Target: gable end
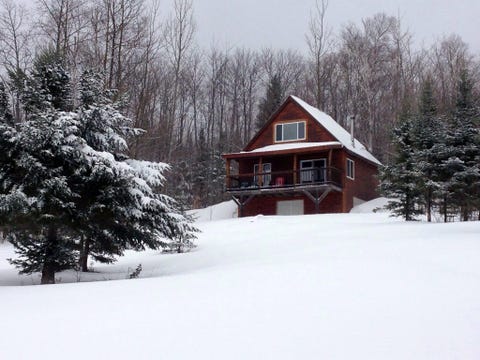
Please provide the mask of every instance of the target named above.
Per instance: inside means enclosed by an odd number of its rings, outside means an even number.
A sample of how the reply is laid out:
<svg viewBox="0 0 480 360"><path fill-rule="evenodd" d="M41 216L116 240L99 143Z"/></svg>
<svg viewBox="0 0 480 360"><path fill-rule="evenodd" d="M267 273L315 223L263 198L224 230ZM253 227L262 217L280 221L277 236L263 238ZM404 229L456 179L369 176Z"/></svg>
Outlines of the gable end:
<svg viewBox="0 0 480 360"><path fill-rule="evenodd" d="M270 145L293 142L322 142L337 141L337 139L330 133L312 116L290 96L269 119L265 125L261 128L247 145L243 151L251 151L258 148ZM277 132L276 125L281 124L297 123L304 122L304 136L299 139L277 141Z"/></svg>

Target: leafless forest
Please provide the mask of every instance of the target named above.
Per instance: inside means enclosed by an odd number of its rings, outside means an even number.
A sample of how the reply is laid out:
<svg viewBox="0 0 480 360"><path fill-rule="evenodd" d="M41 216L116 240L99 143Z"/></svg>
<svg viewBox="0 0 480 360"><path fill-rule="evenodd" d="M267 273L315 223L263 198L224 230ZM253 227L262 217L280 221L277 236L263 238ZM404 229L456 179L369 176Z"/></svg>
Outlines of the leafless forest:
<svg viewBox="0 0 480 360"><path fill-rule="evenodd" d="M257 129L259 105L266 100L267 89L276 77L281 98L293 93L328 113L344 126L348 115L356 115L356 136L382 161L388 163L391 153L390 132L404 108L417 108L420 88L427 77L431 79L440 113L448 113L454 105L457 85L462 69L467 69L474 82L476 98L480 76L478 54L473 54L459 36L438 34L440 39L430 48L418 48L413 45L414 34L405 30L397 17L380 13L355 24L346 24L336 34L330 30L327 1L318 1L312 12L308 31L302 40L308 43L308 53L301 53L288 49L253 49L212 45L204 49L196 43L195 13L192 0L175 0L173 8L164 8L160 2L141 0L38 0L28 9L11 0L1 0L0 19L0 60L2 64L2 76L6 86L19 79L15 74L28 72L37 53L46 48L54 49L63 55L72 79L78 79L85 68L93 68L105 72L106 87L116 88L126 103L126 110L138 126L148 131L132 147L134 156L150 160L164 161L172 165L168 190L181 197L188 206L204 206L222 199L224 168L219 154L241 149ZM17 94L12 89L10 96L12 111L17 121L22 121L23 113Z"/></svg>

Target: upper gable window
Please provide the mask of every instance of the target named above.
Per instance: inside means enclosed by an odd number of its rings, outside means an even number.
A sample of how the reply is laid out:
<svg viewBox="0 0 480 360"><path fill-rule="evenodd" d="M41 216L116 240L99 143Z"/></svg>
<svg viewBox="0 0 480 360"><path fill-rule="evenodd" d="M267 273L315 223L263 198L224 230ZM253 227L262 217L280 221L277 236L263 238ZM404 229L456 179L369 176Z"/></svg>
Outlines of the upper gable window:
<svg viewBox="0 0 480 360"><path fill-rule="evenodd" d="M275 125L275 142L289 141L298 140L304 140L306 137L305 126L305 121L300 121L298 122L282 123Z"/></svg>

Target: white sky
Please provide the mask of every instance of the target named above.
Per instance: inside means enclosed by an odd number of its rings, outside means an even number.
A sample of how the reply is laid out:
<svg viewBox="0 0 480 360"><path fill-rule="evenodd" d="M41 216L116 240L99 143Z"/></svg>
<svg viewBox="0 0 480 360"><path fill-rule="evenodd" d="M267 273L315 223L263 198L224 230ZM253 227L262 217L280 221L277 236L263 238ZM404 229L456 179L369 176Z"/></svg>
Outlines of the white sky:
<svg viewBox="0 0 480 360"><path fill-rule="evenodd" d="M197 39L200 46L207 47L214 43L220 46L243 46L256 49L264 47L290 48L306 52L305 34L308 30L308 23L315 0L193 0L197 27ZM327 12L327 22L335 32L348 22L360 23L362 18L369 17L381 11L393 16L400 15L403 28L413 33L416 46L431 45L437 38L454 33L460 35L474 53L480 56L480 0L330 0ZM172 0L160 0L163 16L172 11ZM36 0L15 0L29 5Z"/></svg>
<svg viewBox="0 0 480 360"><path fill-rule="evenodd" d="M305 33L307 32L310 13L315 0L193 0L197 25L197 38L200 46L207 46L214 42L219 45L237 46L237 45L255 48L269 47L282 48L291 48L306 52ZM360 23L361 19L382 11L393 16L400 15L404 29L409 29L417 45L429 45L444 34L457 33L468 44L474 53L480 54L480 0L330 0L327 12L327 21L335 32L348 22ZM172 0L162 0L166 7Z"/></svg>

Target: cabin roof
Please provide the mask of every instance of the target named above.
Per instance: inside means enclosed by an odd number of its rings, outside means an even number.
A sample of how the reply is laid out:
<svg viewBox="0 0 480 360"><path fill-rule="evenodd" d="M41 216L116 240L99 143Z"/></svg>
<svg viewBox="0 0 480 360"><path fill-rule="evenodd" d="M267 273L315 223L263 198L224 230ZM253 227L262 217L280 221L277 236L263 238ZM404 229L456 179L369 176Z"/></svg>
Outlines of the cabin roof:
<svg viewBox="0 0 480 360"><path fill-rule="evenodd" d="M346 130L331 117L317 108L312 106L295 96L290 96L294 101L308 113L321 125L329 132L346 148L351 152L376 164L381 165L380 161L373 156L366 148L365 146L356 139L354 139L354 144L352 144L350 133Z"/></svg>

